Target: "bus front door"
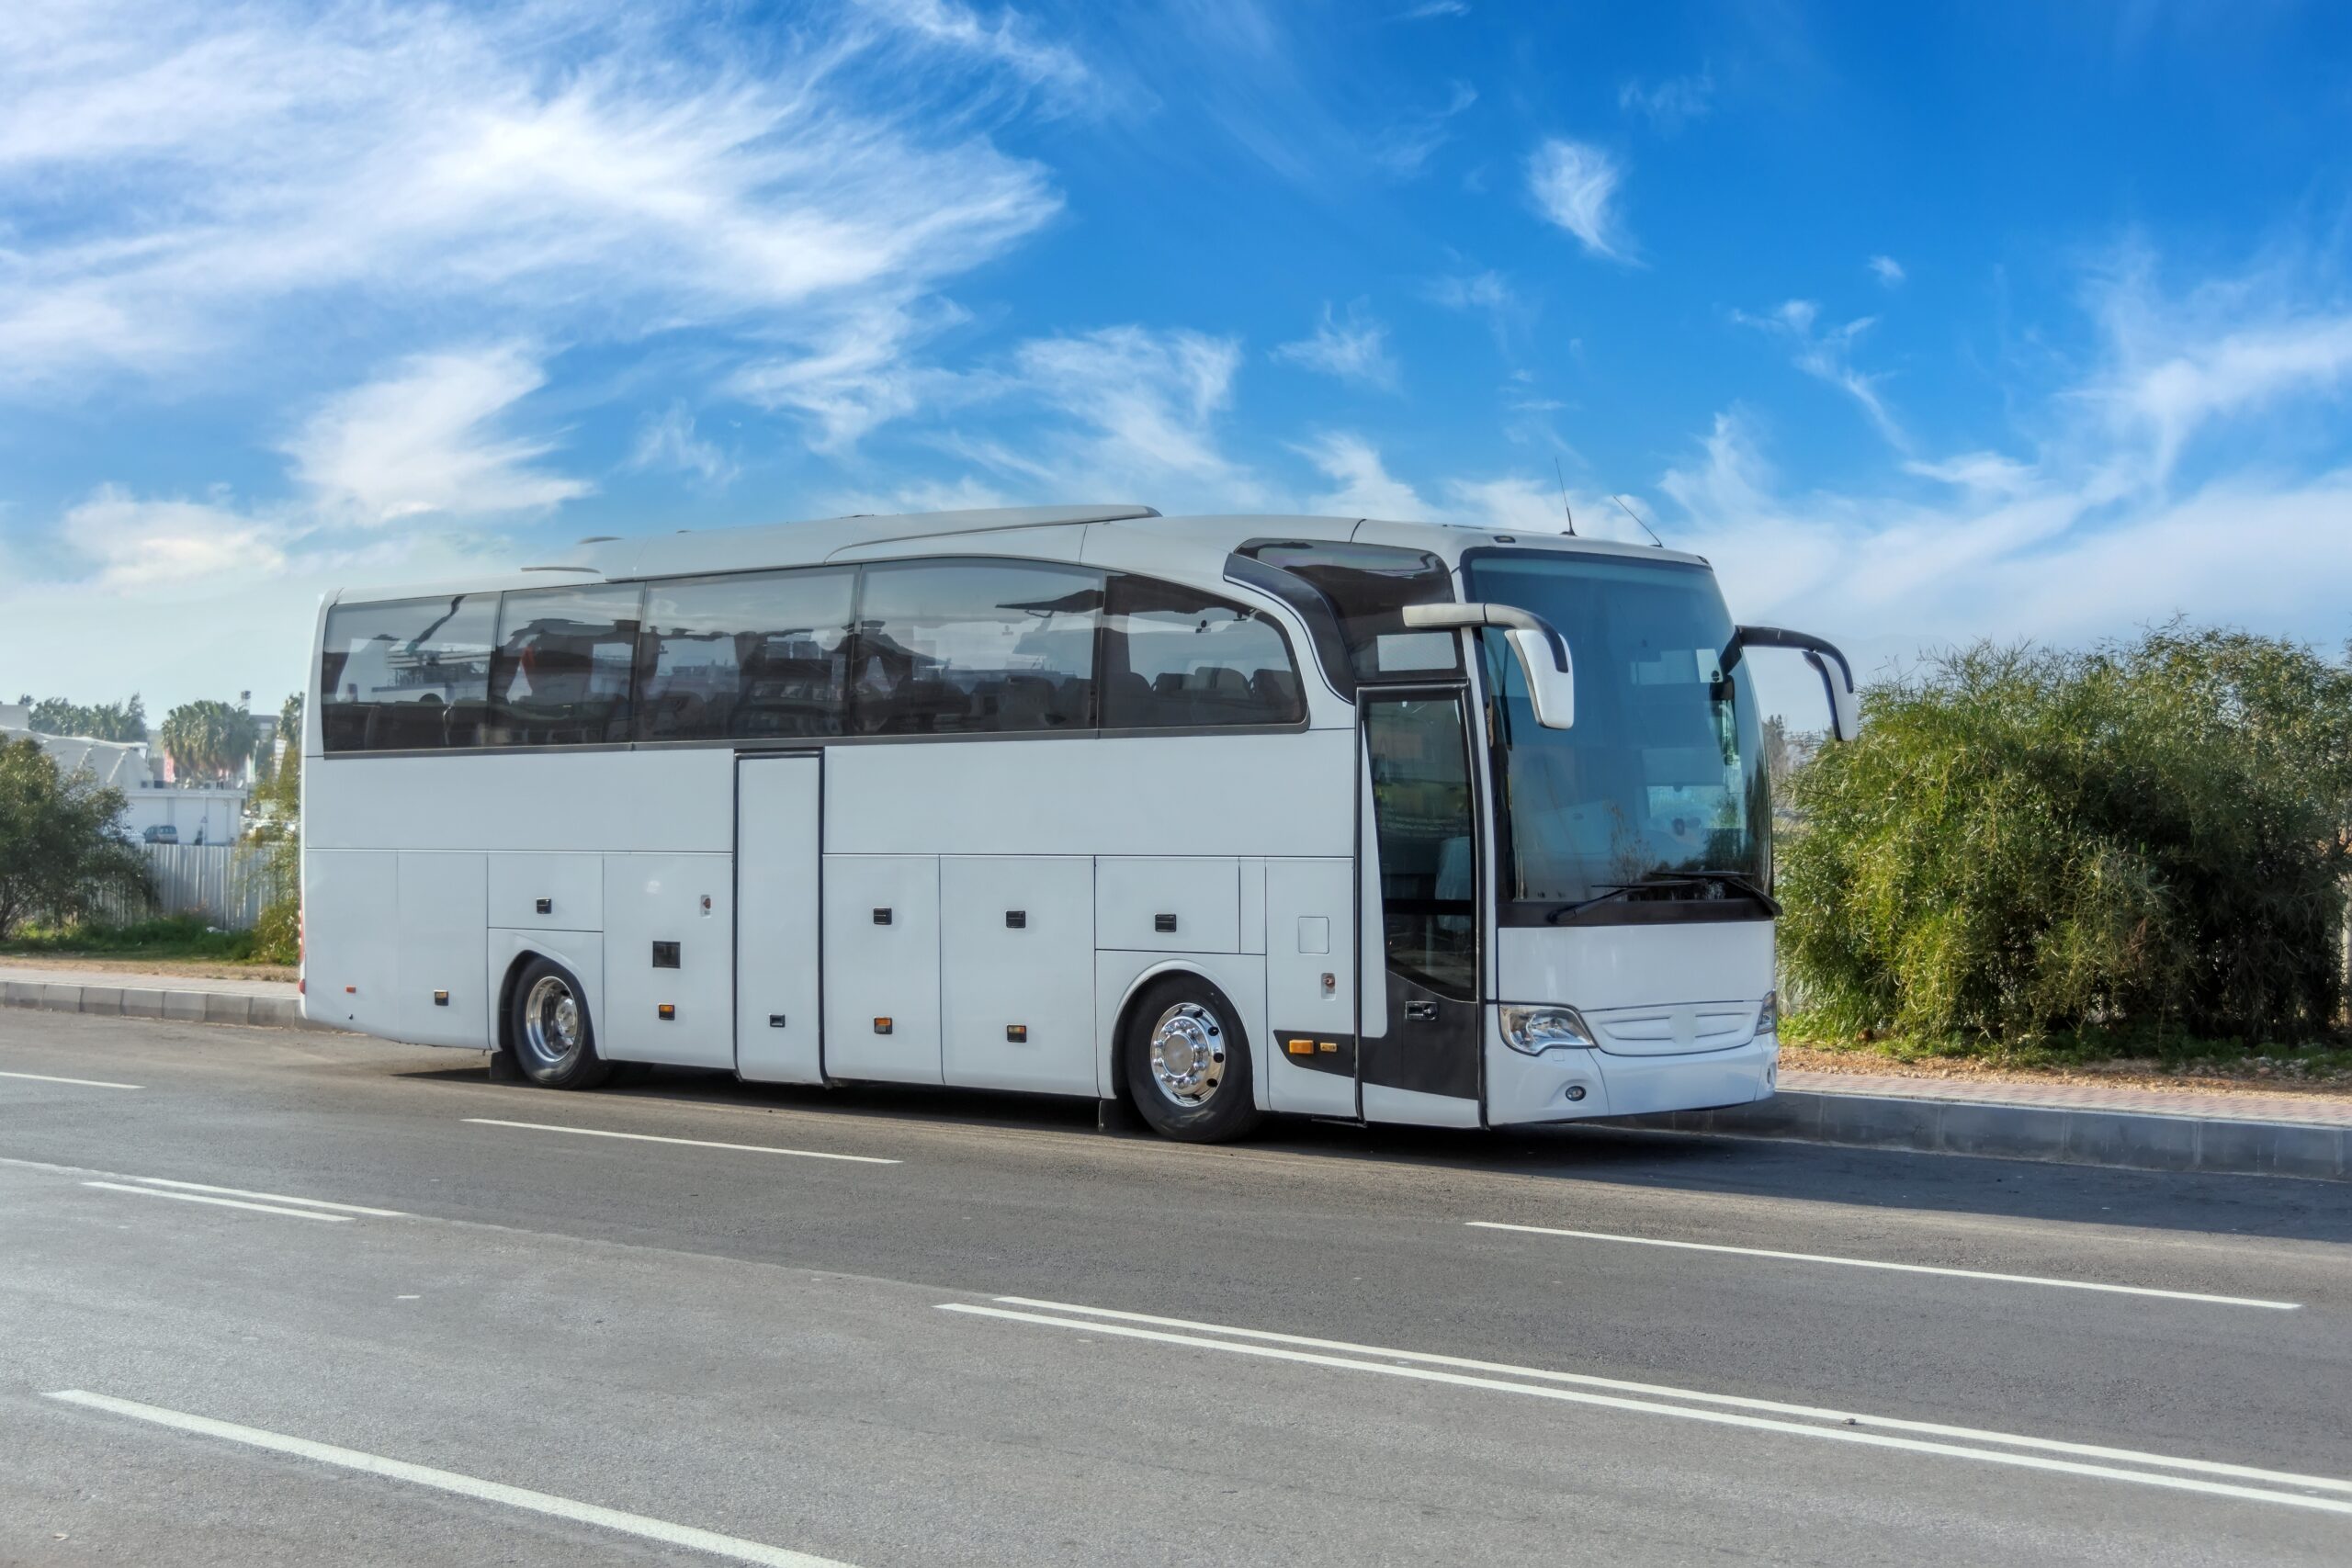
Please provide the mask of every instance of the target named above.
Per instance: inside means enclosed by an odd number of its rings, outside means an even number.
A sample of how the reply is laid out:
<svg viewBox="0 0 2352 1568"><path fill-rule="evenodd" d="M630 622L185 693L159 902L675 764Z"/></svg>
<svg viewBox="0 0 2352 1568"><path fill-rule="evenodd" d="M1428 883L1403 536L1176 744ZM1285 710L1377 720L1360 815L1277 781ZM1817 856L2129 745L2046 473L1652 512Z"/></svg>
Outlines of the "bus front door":
<svg viewBox="0 0 2352 1568"><path fill-rule="evenodd" d="M822 1083L820 1044L820 914L821 759L813 753L767 753L737 757L735 842L736 932L735 1063L740 1077L749 1081Z"/></svg>
<svg viewBox="0 0 2352 1568"><path fill-rule="evenodd" d="M1360 697L1369 800L1363 851L1377 865L1377 909L1367 885L1364 919L1376 922L1385 982L1368 975L1358 1072L1362 1111L1366 1121L1474 1127L1480 1124L1481 1014L1479 993L1476 810L1464 696L1458 687L1363 693ZM1367 966L1375 950L1364 943Z"/></svg>

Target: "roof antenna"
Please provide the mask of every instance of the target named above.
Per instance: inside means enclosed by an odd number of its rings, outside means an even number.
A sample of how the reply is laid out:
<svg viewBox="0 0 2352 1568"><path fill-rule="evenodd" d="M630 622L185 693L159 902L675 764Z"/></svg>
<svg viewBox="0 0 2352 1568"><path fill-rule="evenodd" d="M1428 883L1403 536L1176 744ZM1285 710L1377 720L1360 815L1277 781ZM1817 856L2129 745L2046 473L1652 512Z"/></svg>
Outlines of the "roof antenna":
<svg viewBox="0 0 2352 1568"><path fill-rule="evenodd" d="M1555 455L1555 475L1558 479L1564 511L1567 523L1566 533L1569 537L1577 536L1572 512L1565 484L1564 471L1559 459Z"/></svg>
<svg viewBox="0 0 2352 1568"><path fill-rule="evenodd" d="M1609 498L1615 503L1648 535L1657 547L1664 548L1662 540L1621 497L1612 493Z"/></svg>

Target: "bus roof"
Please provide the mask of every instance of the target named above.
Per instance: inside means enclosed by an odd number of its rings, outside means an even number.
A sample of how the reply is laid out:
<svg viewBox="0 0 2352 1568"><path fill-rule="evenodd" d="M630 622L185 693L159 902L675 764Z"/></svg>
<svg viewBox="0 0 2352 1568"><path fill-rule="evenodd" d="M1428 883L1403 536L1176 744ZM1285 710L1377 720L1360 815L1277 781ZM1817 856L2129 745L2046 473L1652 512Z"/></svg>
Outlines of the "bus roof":
<svg viewBox="0 0 2352 1568"><path fill-rule="evenodd" d="M820 564L867 547L915 540L1086 525L1199 547L1213 577L1227 553L1254 540L1283 539L1349 542L1426 550L1453 568L1466 550L1499 546L1705 565L1703 557L1649 546L1541 532L1507 532L1448 523L1283 514L1165 516L1148 505L1111 504L984 509L888 515L865 514L622 537L606 536L583 539L554 562L520 569L534 575L484 582L368 590L369 599L457 589L550 585L556 581L699 575ZM340 592L328 595L333 603L353 596Z"/></svg>

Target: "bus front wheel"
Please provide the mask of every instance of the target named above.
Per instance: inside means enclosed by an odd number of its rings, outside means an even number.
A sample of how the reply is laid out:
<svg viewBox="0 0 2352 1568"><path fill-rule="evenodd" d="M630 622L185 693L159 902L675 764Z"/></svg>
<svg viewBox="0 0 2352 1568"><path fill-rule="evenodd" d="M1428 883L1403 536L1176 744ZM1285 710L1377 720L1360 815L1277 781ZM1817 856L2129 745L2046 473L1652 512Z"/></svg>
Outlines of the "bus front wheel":
<svg viewBox="0 0 2352 1568"><path fill-rule="evenodd" d="M1224 1142L1242 1137L1255 1128L1261 1116L1253 1102L1250 1051L1236 1010L1218 988L1195 976L1172 976L1152 986L1131 1010L1122 1045L1126 1086L1138 1112L1161 1134L1185 1142Z"/></svg>
<svg viewBox="0 0 2352 1568"><path fill-rule="evenodd" d="M611 1067L596 1053L592 1021L584 994L577 979L564 966L544 957L535 959L519 976L514 990L511 1040L517 1065L533 1082L553 1089L588 1089L599 1086L610 1076Z"/></svg>

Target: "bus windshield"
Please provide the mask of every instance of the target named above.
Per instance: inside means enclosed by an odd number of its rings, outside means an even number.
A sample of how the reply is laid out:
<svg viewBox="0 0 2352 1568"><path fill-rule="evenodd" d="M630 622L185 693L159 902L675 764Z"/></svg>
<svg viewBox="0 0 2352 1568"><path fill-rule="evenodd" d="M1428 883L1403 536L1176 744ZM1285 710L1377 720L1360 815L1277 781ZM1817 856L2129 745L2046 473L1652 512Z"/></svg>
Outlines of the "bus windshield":
<svg viewBox="0 0 2352 1568"><path fill-rule="evenodd" d="M1591 919L1673 918L1701 899L1729 915L1721 900L1770 886L1770 809L1756 701L1713 572L1699 565L1554 553L1476 550L1463 560L1468 598L1524 608L1545 617L1567 640L1574 659L1575 726L1550 730L1536 724L1521 668L1501 637L1481 638L1498 765L1500 896L1521 915L1555 919L1588 907Z"/></svg>

